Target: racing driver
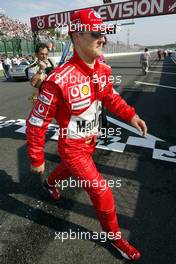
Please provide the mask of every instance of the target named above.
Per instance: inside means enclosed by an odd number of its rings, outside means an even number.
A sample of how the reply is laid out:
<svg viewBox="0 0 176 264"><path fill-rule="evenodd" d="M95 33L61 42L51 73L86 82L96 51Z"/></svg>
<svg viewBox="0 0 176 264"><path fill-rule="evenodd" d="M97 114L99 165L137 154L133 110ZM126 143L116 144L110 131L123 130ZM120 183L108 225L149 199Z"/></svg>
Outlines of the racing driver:
<svg viewBox="0 0 176 264"><path fill-rule="evenodd" d="M110 111L118 117L127 122L136 128L146 136L147 132L147 128L145 123L135 112L134 108L128 105L113 88L112 83L108 77L112 74L110 66L100 62L97 58L102 54L102 47L105 41L105 28L101 16L92 9L86 9L75 12L71 17L71 21L69 27L69 33L73 42L74 48L74 52L73 57L63 64L55 68L46 78L42 83L40 93L27 121L27 127L26 131L27 137L28 154L31 162L31 171L39 174L43 174L45 169L44 149L45 139L45 133L50 122L55 118L59 125L59 129L58 152L62 162L53 170L44 184L53 200L60 200L60 194L57 183L73 175L78 180L89 181L89 185L84 186L91 200L102 228L105 232L113 234L112 245L127 259L134 260L138 260L141 256L140 252L126 241L123 237L119 236L119 228L112 191L108 186L102 189L100 182L104 180L102 176L98 171L92 159L92 154L95 149L96 138L99 125L99 119L102 103ZM96 181L98 184L91 184Z"/></svg>

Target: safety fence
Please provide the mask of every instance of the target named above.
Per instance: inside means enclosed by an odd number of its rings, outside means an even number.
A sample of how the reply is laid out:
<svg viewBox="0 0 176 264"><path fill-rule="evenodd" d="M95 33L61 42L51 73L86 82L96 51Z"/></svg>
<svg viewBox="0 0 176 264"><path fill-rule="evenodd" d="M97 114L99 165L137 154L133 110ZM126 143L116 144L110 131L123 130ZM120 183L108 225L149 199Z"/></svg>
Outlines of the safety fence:
<svg viewBox="0 0 176 264"><path fill-rule="evenodd" d="M23 55L32 54L34 51L34 46L32 41L20 39L21 38L14 38L12 39L7 41L7 40L2 41L1 39L0 44L0 54L6 54L11 57L11 56L15 56L17 55L21 56Z"/></svg>
<svg viewBox="0 0 176 264"><path fill-rule="evenodd" d="M17 38L13 38L13 39L6 41L8 40L1 40L0 43L0 55L6 54L10 57L16 56L17 55L22 56L27 55L31 55L33 54L35 49L34 47L34 43L32 40L28 40ZM62 53L63 50L65 46L65 42L60 40L55 40L51 42L50 41L46 41L49 47L49 50L52 56L55 56L55 53Z"/></svg>

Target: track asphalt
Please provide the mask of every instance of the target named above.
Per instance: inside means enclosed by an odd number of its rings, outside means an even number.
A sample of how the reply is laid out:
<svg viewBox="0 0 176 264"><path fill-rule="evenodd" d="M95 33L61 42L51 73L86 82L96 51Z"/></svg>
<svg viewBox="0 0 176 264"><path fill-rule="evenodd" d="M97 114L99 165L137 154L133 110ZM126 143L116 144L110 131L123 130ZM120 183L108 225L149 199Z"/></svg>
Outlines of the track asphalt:
<svg viewBox="0 0 176 264"><path fill-rule="evenodd" d="M148 139L143 139L136 131L108 113L110 125L121 127L121 137L111 138L106 145L100 143L94 157L97 166L107 180L121 181L121 187L112 187L114 195L122 234L142 252L142 259L137 263L146 264L176 264L176 230L175 226L176 220L176 131L176 65L169 56L165 60L157 61L156 55L152 53L152 63L149 72L146 76L142 75L138 56L134 55L116 58L108 60L113 70L114 77L121 76L121 83L116 83L115 88L129 103L135 107L137 112L146 122L148 126ZM101 231L100 227L88 197L82 188L65 188L62 192L62 198L58 203L53 203L42 189L42 178L29 172L29 164L26 153L26 146L24 130L24 121L30 112L31 104L28 98L31 94L30 84L24 81L6 81L0 78L0 213L0 264L55 264L62 263L79 264L107 263L112 264L129 263L110 247L109 242L102 242L103 238L98 240L85 238L79 239L80 234L87 232L91 236ZM49 174L59 161L57 154L57 143L51 139L53 134L48 134L46 146L46 168L45 177ZM77 235L77 239L66 239L62 242L60 236L72 231Z"/></svg>

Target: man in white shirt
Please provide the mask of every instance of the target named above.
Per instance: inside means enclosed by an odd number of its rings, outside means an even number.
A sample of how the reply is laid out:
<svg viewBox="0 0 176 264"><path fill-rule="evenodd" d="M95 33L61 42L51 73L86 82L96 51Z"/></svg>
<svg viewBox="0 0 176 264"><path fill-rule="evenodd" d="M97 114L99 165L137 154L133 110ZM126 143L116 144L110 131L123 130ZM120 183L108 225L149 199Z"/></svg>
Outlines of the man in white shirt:
<svg viewBox="0 0 176 264"><path fill-rule="evenodd" d="M2 63L5 75L5 76L7 80L10 79L10 69L12 66L11 61L6 54L5 56L4 54L3 62L4 63Z"/></svg>
<svg viewBox="0 0 176 264"><path fill-rule="evenodd" d="M142 66L142 71L144 75L146 75L150 66L151 55L150 54L147 48L145 48L144 52L141 54L140 59L140 63Z"/></svg>

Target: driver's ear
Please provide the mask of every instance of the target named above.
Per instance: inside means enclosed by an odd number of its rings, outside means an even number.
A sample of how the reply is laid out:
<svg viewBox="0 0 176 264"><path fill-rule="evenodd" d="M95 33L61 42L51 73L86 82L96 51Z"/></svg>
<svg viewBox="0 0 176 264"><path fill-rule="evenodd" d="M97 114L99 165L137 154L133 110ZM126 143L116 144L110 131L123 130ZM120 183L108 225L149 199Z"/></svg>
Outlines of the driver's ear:
<svg viewBox="0 0 176 264"><path fill-rule="evenodd" d="M77 43L79 41L80 37L80 36L79 32L76 32L72 33L72 35L73 43Z"/></svg>
<svg viewBox="0 0 176 264"><path fill-rule="evenodd" d="M79 40L81 36L82 35L78 32L75 32L76 39Z"/></svg>

